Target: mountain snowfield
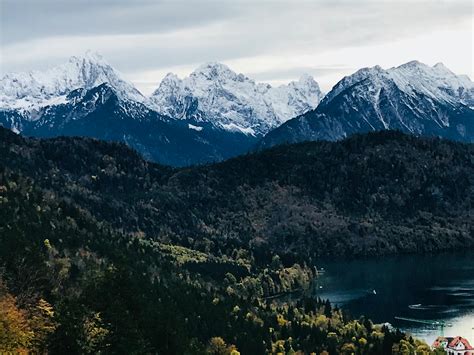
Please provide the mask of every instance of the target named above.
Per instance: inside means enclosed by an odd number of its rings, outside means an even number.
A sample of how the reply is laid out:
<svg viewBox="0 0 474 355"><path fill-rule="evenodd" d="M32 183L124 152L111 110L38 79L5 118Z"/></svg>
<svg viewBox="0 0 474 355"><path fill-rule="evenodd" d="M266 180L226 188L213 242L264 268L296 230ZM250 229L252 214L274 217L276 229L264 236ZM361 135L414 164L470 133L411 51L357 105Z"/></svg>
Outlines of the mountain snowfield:
<svg viewBox="0 0 474 355"><path fill-rule="evenodd" d="M225 65L218 63L206 63L198 68L187 77L183 79L178 78L175 74L169 73L163 80L158 88L149 98L149 106L153 108L160 113L174 118L189 119L199 122L210 122L226 130L233 130L252 135L262 135L289 119L313 109L318 105L323 96L319 86L313 78L305 74L297 81L276 87L256 82L242 74L237 74Z"/></svg>
<svg viewBox="0 0 474 355"><path fill-rule="evenodd" d="M324 98L316 109L286 122L265 136L259 146L266 147L283 143L291 143L309 140L339 140L352 134L379 130L394 129L417 135L435 136L468 142L474 142L474 84L467 76L454 74L440 62L432 67L416 61L412 61L405 64L385 70L378 66L362 69L338 82Z"/></svg>
<svg viewBox="0 0 474 355"><path fill-rule="evenodd" d="M323 96L319 87L312 77L305 75L298 81L274 88L267 84L257 83L242 74L237 74L224 65L217 63L210 63L202 65L187 78L182 80L170 72L163 80L150 98L144 97L133 85L122 78L120 73L116 70L98 53L87 52L83 57L72 57L65 63L45 71L33 71L25 73L13 73L5 75L0 81L0 110L21 110L24 116L34 120L39 118L42 108L68 103L68 93L80 88L89 90L106 82L113 89L121 100L142 103L150 109L174 119L187 119L197 122L208 122L217 128L252 135L262 135L289 119L315 108ZM197 128L204 129L198 125L190 125Z"/></svg>

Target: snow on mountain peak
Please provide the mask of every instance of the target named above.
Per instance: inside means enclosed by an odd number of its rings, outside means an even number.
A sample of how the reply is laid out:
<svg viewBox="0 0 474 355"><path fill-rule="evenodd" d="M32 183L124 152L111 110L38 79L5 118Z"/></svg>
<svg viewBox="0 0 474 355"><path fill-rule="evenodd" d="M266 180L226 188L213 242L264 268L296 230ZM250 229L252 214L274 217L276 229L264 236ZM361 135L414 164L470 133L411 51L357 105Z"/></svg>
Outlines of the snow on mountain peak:
<svg viewBox="0 0 474 355"><path fill-rule="evenodd" d="M411 68L426 67L427 65L417 60L412 60L408 62L400 65L398 68Z"/></svg>
<svg viewBox="0 0 474 355"><path fill-rule="evenodd" d="M224 129L244 132L258 135L263 134L287 120L315 108L321 99L322 94L316 81L308 75L303 75L299 81L280 86L275 88L266 83L257 83L243 74L239 74L233 71L226 65L214 62L210 62L201 65L186 78L180 79L175 74L168 74L160 84L158 88L149 99L149 106L161 113L172 117L210 122L219 127Z"/></svg>
<svg viewBox="0 0 474 355"><path fill-rule="evenodd" d="M458 76L441 63L436 64L432 67L416 61L413 61L397 67L388 69L387 72L391 78L402 91L411 94L416 93L423 94L436 100L451 103L456 103L460 101L466 105L470 105L474 104L474 83L465 76Z"/></svg>
<svg viewBox="0 0 474 355"><path fill-rule="evenodd" d="M104 64L108 65L107 61L104 58L99 52L90 50L88 50L81 56L74 56L70 57L69 61L82 60L80 61L85 60L92 62Z"/></svg>
<svg viewBox="0 0 474 355"><path fill-rule="evenodd" d="M468 77L461 75L459 77L441 63L439 63L431 67L416 60L414 60L401 65L385 70L378 66L370 68L363 68L339 81L323 100L324 104L328 103L346 89L366 79L370 81L367 85L371 86L370 92L377 93L379 89L393 83L401 90L410 95L422 94L436 100L451 103L460 101L469 106L474 105L474 84Z"/></svg>
<svg viewBox="0 0 474 355"><path fill-rule="evenodd" d="M382 79L383 76L386 75L386 71L378 65L372 67L368 67L362 68L358 70L354 73L352 75L346 76L337 83L327 95L323 98L322 103L326 104L333 100L337 96L346 89L350 87L356 83L360 82L368 78L376 79L377 78Z"/></svg>
<svg viewBox="0 0 474 355"><path fill-rule="evenodd" d="M452 73L450 69L445 66L442 62L440 62L436 63L433 67L433 68L444 71Z"/></svg>
<svg viewBox="0 0 474 355"><path fill-rule="evenodd" d="M315 80L311 75L307 73L304 73L299 77L298 82L299 83L316 87L316 85L319 89L319 86Z"/></svg>
<svg viewBox="0 0 474 355"><path fill-rule="evenodd" d="M88 50L83 54L81 55L73 56L69 57L66 63L70 63L72 65L77 65L75 66L81 65L85 63L88 63L89 65L98 66L110 66L109 64L100 53L94 51Z"/></svg>
<svg viewBox="0 0 474 355"><path fill-rule="evenodd" d="M208 62L201 65L189 75L191 76L196 76L201 75L205 76L210 79L214 78L227 77L234 77L238 75L229 68L229 67L224 64L216 62Z"/></svg>
<svg viewBox="0 0 474 355"><path fill-rule="evenodd" d="M88 51L82 56L72 56L67 62L43 71L35 71L6 74L0 81L0 109L24 109L29 110L48 105L56 98L63 97L73 90L80 88L90 89L106 82L116 91L118 96L122 99L142 102L144 98L134 86L121 78L121 74L111 67L100 54Z"/></svg>
<svg viewBox="0 0 474 355"><path fill-rule="evenodd" d="M172 73L168 73L162 80L158 88L153 92L152 96L156 95L158 93L163 90L165 90L171 93L172 92L177 92L177 90L181 90L182 82L182 81L176 74Z"/></svg>

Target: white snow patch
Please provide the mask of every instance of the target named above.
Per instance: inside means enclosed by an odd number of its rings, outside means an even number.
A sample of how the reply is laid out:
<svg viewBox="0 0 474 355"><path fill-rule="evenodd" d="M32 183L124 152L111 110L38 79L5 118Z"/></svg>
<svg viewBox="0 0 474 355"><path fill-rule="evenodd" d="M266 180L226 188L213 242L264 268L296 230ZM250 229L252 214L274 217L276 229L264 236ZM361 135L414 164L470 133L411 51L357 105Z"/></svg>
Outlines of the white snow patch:
<svg viewBox="0 0 474 355"><path fill-rule="evenodd" d="M198 131L198 132L203 130L203 127L197 126L190 124L188 124L188 128L193 130Z"/></svg>
<svg viewBox="0 0 474 355"><path fill-rule="evenodd" d="M255 136L255 132L252 128L248 127L247 128L239 126L233 123L228 123L230 124L221 124L221 127L225 130L233 132L239 132L244 134L249 135Z"/></svg>

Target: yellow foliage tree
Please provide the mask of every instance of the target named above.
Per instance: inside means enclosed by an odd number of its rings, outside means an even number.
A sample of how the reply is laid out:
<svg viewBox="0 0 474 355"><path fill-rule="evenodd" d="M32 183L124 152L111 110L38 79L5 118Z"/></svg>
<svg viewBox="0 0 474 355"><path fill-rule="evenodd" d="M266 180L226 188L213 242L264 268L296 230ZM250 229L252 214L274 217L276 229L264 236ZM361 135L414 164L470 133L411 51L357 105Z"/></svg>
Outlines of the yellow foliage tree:
<svg viewBox="0 0 474 355"><path fill-rule="evenodd" d="M46 350L46 345L48 336L53 333L56 329L57 325L54 319L54 311L52 306L48 302L43 299L41 299L37 302L36 306L31 309L29 319L29 323L32 330L34 334L32 341L32 349L39 353L44 353Z"/></svg>
<svg viewBox="0 0 474 355"><path fill-rule="evenodd" d="M85 319L83 324L84 342L82 345L84 349L91 353L96 352L99 347L104 345L104 342L110 331L104 326L103 321L99 312L92 314Z"/></svg>
<svg viewBox="0 0 474 355"><path fill-rule="evenodd" d="M28 353L28 349L30 348L32 339L34 338L34 334L28 323L26 313L18 308L16 304L16 299L10 294L7 293L0 296L0 352L24 353Z"/></svg>
<svg viewBox="0 0 474 355"><path fill-rule="evenodd" d="M225 341L220 337L214 337L210 339L206 352L207 354L218 355L240 355L240 353L237 349L235 345L229 344L231 345L227 345Z"/></svg>
<svg viewBox="0 0 474 355"><path fill-rule="evenodd" d="M209 344L207 348L207 352L208 354L217 355L228 355L228 351L227 346L224 340L220 337L214 337L210 339Z"/></svg>
<svg viewBox="0 0 474 355"><path fill-rule="evenodd" d="M356 352L356 348L354 344L352 343L345 343L341 348L341 353L349 355L357 353Z"/></svg>

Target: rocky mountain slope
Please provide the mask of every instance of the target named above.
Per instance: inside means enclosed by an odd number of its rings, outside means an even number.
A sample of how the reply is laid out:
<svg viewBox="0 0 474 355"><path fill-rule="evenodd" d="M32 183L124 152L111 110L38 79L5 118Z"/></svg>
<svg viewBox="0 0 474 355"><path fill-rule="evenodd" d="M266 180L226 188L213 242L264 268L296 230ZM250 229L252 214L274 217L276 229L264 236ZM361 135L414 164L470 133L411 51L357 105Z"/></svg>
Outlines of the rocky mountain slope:
<svg viewBox="0 0 474 355"><path fill-rule="evenodd" d="M390 129L394 129L417 135L436 136L468 142L474 141L474 84L467 76L457 76L440 63L432 67L413 61L395 68L385 70L380 67L364 68L352 75L344 78L328 93L316 109L291 120L268 134L261 143L261 148L286 142L296 142L308 140L337 140L356 133Z"/></svg>

